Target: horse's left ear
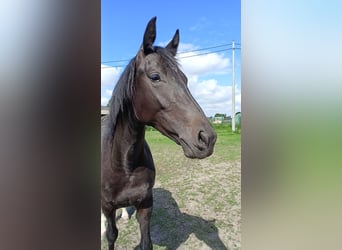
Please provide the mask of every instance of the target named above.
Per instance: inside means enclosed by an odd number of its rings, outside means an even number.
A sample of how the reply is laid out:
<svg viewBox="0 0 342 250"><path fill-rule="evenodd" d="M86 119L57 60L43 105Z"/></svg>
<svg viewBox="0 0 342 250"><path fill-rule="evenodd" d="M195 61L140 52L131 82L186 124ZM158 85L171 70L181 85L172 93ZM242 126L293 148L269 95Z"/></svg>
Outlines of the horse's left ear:
<svg viewBox="0 0 342 250"><path fill-rule="evenodd" d="M169 50L173 55L174 56L176 55L179 43L179 30L177 29L175 34L173 38L165 48Z"/></svg>
<svg viewBox="0 0 342 250"><path fill-rule="evenodd" d="M147 25L144 35L143 42L143 50L145 55L146 55L153 52L154 51L153 46L153 44L156 38L156 17L153 17L149 22Z"/></svg>

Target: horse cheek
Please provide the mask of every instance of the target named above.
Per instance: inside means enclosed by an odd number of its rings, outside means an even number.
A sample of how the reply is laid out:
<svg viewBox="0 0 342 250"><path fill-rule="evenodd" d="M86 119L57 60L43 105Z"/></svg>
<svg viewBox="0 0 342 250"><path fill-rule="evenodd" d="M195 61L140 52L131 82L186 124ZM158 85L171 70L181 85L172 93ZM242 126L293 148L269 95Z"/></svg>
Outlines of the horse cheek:
<svg viewBox="0 0 342 250"><path fill-rule="evenodd" d="M133 101L134 112L136 117L139 122L146 123L150 123L153 118L153 113L152 108L153 110L153 106L149 101L149 97L144 95L138 94L134 96Z"/></svg>

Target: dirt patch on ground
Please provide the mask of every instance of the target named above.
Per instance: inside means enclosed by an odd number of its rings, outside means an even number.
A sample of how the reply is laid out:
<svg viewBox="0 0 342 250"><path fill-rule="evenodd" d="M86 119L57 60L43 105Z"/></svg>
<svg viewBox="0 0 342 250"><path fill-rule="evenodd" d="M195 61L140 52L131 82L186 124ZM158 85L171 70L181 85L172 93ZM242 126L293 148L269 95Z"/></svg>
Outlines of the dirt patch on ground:
<svg viewBox="0 0 342 250"><path fill-rule="evenodd" d="M240 249L241 243L240 227L241 223L241 160L227 162L213 163L210 158L202 160L191 160L184 157L180 152L176 153L160 152L163 157L161 158L154 154L157 171L156 183L154 190L154 207L151 224L151 232L154 249ZM133 249L139 244L140 236L138 224L134 216L129 220L119 219L117 223L119 234L115 249ZM106 243L103 239L101 249L106 249Z"/></svg>

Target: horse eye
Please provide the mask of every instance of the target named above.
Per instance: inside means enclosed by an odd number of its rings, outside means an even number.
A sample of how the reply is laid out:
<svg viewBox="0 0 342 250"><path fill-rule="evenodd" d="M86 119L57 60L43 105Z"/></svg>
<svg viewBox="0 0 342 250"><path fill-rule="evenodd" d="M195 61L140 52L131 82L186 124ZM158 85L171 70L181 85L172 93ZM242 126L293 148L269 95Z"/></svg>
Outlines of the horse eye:
<svg viewBox="0 0 342 250"><path fill-rule="evenodd" d="M152 81L156 82L161 80L160 77L161 76L157 73L153 73L149 75L149 77Z"/></svg>

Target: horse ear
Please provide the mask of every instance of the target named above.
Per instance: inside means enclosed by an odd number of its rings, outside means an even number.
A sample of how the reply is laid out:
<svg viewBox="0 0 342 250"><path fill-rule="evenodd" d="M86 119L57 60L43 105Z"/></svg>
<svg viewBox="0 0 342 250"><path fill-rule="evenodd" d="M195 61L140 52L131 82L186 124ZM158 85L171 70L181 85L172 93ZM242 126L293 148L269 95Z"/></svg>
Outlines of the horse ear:
<svg viewBox="0 0 342 250"><path fill-rule="evenodd" d="M154 51L153 46L153 44L156 38L156 17L153 17L148 23L144 34L143 43L143 50L145 55L146 55L153 52Z"/></svg>
<svg viewBox="0 0 342 250"><path fill-rule="evenodd" d="M179 30L177 29L175 34L173 38L166 47L166 49L168 49L173 55L174 56L176 55L179 43Z"/></svg>

